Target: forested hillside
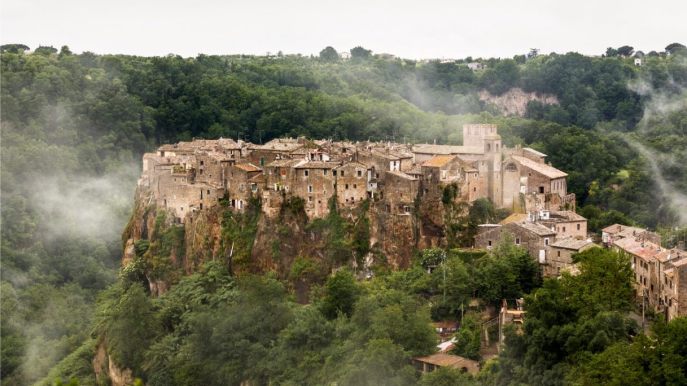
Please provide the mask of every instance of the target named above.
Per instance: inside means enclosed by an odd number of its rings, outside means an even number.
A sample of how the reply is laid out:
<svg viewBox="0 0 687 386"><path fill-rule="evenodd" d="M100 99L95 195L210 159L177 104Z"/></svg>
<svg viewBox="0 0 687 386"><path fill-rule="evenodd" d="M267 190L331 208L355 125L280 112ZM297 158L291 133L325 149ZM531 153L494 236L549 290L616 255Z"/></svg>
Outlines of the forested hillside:
<svg viewBox="0 0 687 386"><path fill-rule="evenodd" d="M97 339L105 335L119 362L150 384L237 384L244 380L290 384L338 382L344 384L411 384L418 381L405 359L431 349L427 322L443 310L435 306L444 286L422 269L423 251L410 271L380 273L372 282L358 283L344 273L323 280L311 306L297 306L290 298L293 289L272 277L231 277L222 266L209 264L201 273L185 278L164 296L153 300L128 272L119 272L122 244L120 235L132 211L134 190L142 153L159 145L199 137L229 137L260 143L282 136L460 144L463 123L496 123L506 145L526 144L547 154L550 162L569 174L569 190L577 195L578 209L594 231L616 222L659 229L671 245L687 226L687 57L684 46L672 43L665 51L646 54L638 67L628 50L609 49L604 56L588 57L576 53L518 56L512 59L466 59L453 62L417 61L378 56L358 46L348 61L326 48L319 57L290 56L258 57L254 56L142 57L71 52L68 48L39 47L29 54L18 45L3 46L1 58L2 192L2 383L22 385L75 375L83 385L95 383L92 365ZM642 341L632 340L636 329L619 315L630 309L626 303L591 307L578 279L543 283L532 303L540 308L524 337L515 336L500 365L479 380L460 379L466 383L506 384L512 378L534 384L578 383L594 384L626 373L598 373L617 353L649 383L658 372L668 384L674 374L648 358L650 365L638 366ZM475 293L489 302L504 294L487 294L494 284L510 280L501 290L513 297L531 293L539 286L513 251L502 252L507 258L451 256L454 285L440 304L453 312ZM524 116L504 116L497 106L479 99L480 91L499 96L514 89L555 97L557 104L529 101ZM650 339L684 339L684 320L659 328ZM685 361L684 347L667 345L651 355L675 355L674 369ZM605 319L614 329L586 346L582 345ZM548 354L568 334L579 344L565 353ZM588 261L590 280L603 280L603 273ZM564 331L554 338L535 334L547 329ZM580 298L577 304L562 304L560 299L571 294ZM543 307L557 307L563 316L551 317ZM485 67L474 71L465 64L477 62ZM615 279L629 286L630 276ZM622 264L605 255L608 264Z"/></svg>

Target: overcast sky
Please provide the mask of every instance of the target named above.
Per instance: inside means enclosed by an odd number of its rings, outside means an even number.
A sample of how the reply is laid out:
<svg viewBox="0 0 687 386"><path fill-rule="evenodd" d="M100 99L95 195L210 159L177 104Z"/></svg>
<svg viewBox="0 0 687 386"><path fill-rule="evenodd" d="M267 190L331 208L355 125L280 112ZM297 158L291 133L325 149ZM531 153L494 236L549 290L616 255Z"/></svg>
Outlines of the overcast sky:
<svg viewBox="0 0 687 386"><path fill-rule="evenodd" d="M198 54L263 54L270 52L316 54L328 44L341 51L360 45L379 53L390 53L407 58L509 57L527 52L531 48L539 48L542 53L576 51L588 54L602 54L608 46L632 45L640 51L661 50L668 44L676 41L687 45L687 0L576 0L572 1L538 0L413 0L292 0L183 0L0 0L0 41L4 43L24 43L33 49L38 45L68 46L75 52L117 53L147 55L179 54L183 56L194 56Z"/></svg>

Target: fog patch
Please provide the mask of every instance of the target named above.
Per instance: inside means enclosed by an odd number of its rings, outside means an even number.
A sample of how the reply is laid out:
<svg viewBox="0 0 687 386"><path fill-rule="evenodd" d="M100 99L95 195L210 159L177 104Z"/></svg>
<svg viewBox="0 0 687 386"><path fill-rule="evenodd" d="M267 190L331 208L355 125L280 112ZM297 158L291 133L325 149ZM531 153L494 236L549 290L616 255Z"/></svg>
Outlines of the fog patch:
<svg viewBox="0 0 687 386"><path fill-rule="evenodd" d="M133 163L120 166L104 175L98 176L79 175L59 176L45 176L30 183L28 189L34 207L42 218L41 227L44 232L42 236L47 240L77 236L109 240L118 239L133 206L135 182L140 172L139 167Z"/></svg>
<svg viewBox="0 0 687 386"><path fill-rule="evenodd" d="M666 74L666 83L665 87L656 88L648 75L642 76L628 83L628 88L644 98L644 106L643 115L635 130L646 137L651 137L651 128L661 120L668 119L670 114L687 109L687 88L675 80L670 74ZM665 178L662 166L675 166L679 163L672 154L664 154L654 150L627 135L620 136L630 147L644 158L647 162L651 177L659 189L665 205L671 208L671 212L675 214L680 226L687 225L687 193L675 188L673 182ZM680 60L677 65L682 68L687 66L687 60Z"/></svg>

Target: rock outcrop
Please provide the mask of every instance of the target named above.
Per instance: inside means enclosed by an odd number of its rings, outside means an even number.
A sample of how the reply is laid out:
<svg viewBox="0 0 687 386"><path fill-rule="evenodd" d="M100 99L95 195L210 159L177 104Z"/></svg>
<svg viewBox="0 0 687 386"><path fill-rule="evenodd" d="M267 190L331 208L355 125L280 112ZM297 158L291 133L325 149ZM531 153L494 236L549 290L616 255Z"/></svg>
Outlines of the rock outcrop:
<svg viewBox="0 0 687 386"><path fill-rule="evenodd" d="M559 104L558 100L555 95L540 94L532 92L526 92L520 88L513 88L501 95L493 95L485 90L479 91L479 100L495 105L499 111L506 115L517 116L524 116L527 109L527 104L531 101L538 101L544 104Z"/></svg>

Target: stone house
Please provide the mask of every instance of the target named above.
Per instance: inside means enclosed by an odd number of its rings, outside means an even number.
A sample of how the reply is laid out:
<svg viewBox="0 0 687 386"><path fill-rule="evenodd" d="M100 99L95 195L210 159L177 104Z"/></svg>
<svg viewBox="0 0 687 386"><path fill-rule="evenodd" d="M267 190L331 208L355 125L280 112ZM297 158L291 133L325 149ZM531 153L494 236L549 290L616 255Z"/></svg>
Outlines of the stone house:
<svg viewBox="0 0 687 386"><path fill-rule="evenodd" d="M295 178L292 185L291 194L301 197L305 200L305 209L306 213L310 218L326 216L329 211L328 206L329 199L334 195L336 187L333 171L340 164L332 162L310 161L311 162L300 163L294 167L295 171L294 176Z"/></svg>
<svg viewBox="0 0 687 386"><path fill-rule="evenodd" d="M262 175L263 170L252 163L247 162L243 163L238 163L228 168L227 173L226 193L230 207L234 208L238 210L243 210L252 196L257 195L259 187L257 181L253 180L256 176Z"/></svg>
<svg viewBox="0 0 687 386"><path fill-rule="evenodd" d="M550 229L540 224L524 221L526 222L511 222L503 225L497 224L486 224L480 225L477 235L475 237L475 248L491 249L501 240L503 232L511 233L514 244L519 246L528 251L528 254L538 261L540 265L544 265L548 264L548 247L555 241L556 233Z"/></svg>
<svg viewBox="0 0 687 386"><path fill-rule="evenodd" d="M349 162L335 168L332 172L336 182L336 191L338 204L341 206L351 207L356 205L367 198L371 198L371 191L368 195L368 178L370 178L371 171L368 170L367 165L357 162Z"/></svg>
<svg viewBox="0 0 687 386"><path fill-rule="evenodd" d="M581 240L571 237L567 237L562 239L557 240L549 245L549 249L547 254L549 258L547 262L543 267L543 277L558 277L562 271L570 268L573 264L572 256L575 254L597 246L589 240Z"/></svg>
<svg viewBox="0 0 687 386"><path fill-rule="evenodd" d="M400 171L390 171L384 174L383 190L380 193L380 199L383 199L386 211L391 214L410 215L414 207L414 203L420 188L420 179Z"/></svg>
<svg viewBox="0 0 687 386"><path fill-rule="evenodd" d="M557 238L572 238L580 240L587 238L587 219L572 211L543 211L534 211L530 213L534 221L535 221L556 231Z"/></svg>
<svg viewBox="0 0 687 386"><path fill-rule="evenodd" d="M458 370L458 371L475 375L479 372L479 362L465 358L460 356L442 353L436 353L426 356L413 358L413 363L416 369L421 372L426 373L432 372L441 367L449 367Z"/></svg>

